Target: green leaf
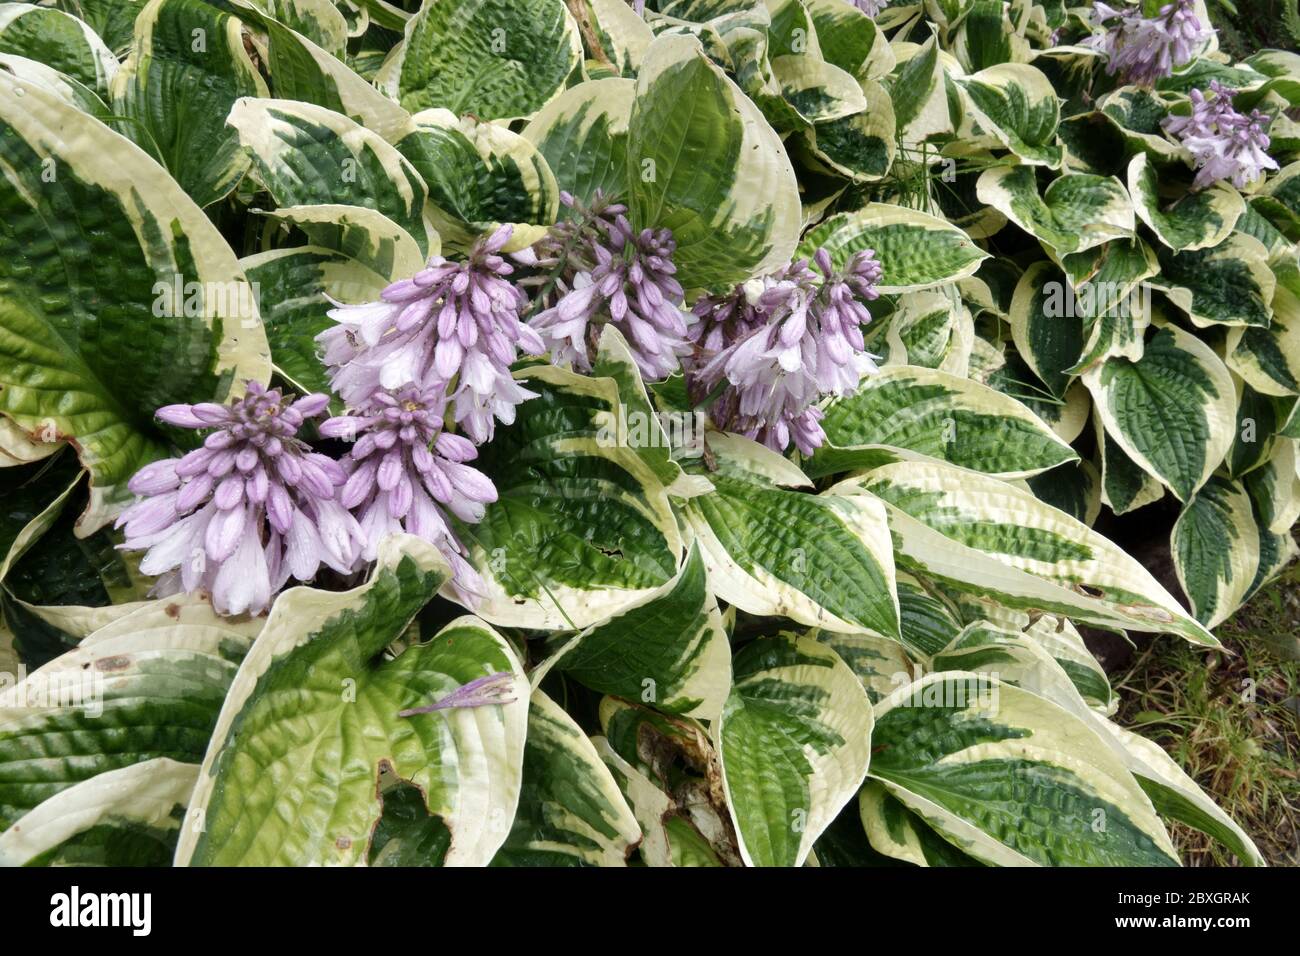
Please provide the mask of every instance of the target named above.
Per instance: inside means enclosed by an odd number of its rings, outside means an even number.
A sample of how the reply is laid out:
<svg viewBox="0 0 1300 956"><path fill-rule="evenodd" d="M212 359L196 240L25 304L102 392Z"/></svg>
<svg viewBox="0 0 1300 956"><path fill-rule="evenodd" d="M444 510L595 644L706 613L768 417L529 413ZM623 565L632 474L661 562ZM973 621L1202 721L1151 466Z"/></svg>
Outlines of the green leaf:
<svg viewBox="0 0 1300 956"><path fill-rule="evenodd" d="M698 547L693 546L679 574L641 603L628 608L571 638L547 663L600 693L640 700L666 712L712 719L719 714L730 688L730 647L715 598L710 590Z"/></svg>
<svg viewBox="0 0 1300 956"><path fill-rule="evenodd" d="M1208 345L1174 326L1167 326L1150 337L1139 362L1113 358L1087 372L1082 378L1093 397L1107 434L1132 460L1185 501L1206 481L1231 448L1235 422L1235 396L1228 370Z"/></svg>
<svg viewBox="0 0 1300 956"><path fill-rule="evenodd" d="M965 855L901 801L894 797L884 785L874 780L867 780L859 795L858 813L861 825L872 848L887 857L920 866L932 867L947 866L979 866L979 861Z"/></svg>
<svg viewBox="0 0 1300 956"><path fill-rule="evenodd" d="M4 168L0 199L0 412L29 434L51 433L74 441L91 475L91 500L78 532L96 531L129 497L125 484L140 466L165 454L164 436L153 423L154 410L171 402L224 401L236 381L266 380L270 370L265 337L247 281L224 238L168 174L134 144L38 87L16 78L0 88L0 154Z"/></svg>
<svg viewBox="0 0 1300 956"><path fill-rule="evenodd" d="M1172 532L1171 549L1179 581L1197 619L1210 628L1214 628L1238 608L1254 578L1259 564L1259 538L1252 512L1250 497L1239 483L1215 477L1199 489L1182 510ZM1293 467L1291 481L1295 480Z"/></svg>
<svg viewBox="0 0 1300 956"><path fill-rule="evenodd" d="M534 0L523 4L507 0L425 0L418 12L406 22L404 38L381 70L379 87L411 112L434 107L450 109L455 115L471 114L484 121L529 118L559 94L582 61L582 45L577 26L562 0Z"/></svg>
<svg viewBox="0 0 1300 956"><path fill-rule="evenodd" d="M790 260L801 226L798 187L794 171L776 134L750 100L704 54L697 41L683 36L661 36L648 48L637 82L628 133L629 218L635 228L670 228L677 245L674 257L679 279L686 288L727 286L773 269Z"/></svg>
<svg viewBox="0 0 1300 956"><path fill-rule="evenodd" d="M952 671L928 675L877 705L871 773L900 801L965 852L987 863L1006 865L1177 866L1178 856L1148 799L1121 760L1080 717L1036 694L971 673Z"/></svg>
<svg viewBox="0 0 1300 956"><path fill-rule="evenodd" d="M115 111L130 121L121 125L123 131L170 172L182 189L200 206L213 204L232 192L251 164L234 131L226 127L226 116L240 96L267 97L268 91L243 44L241 21L200 0L151 0L136 20L133 50L113 80L113 103Z"/></svg>
<svg viewBox="0 0 1300 956"><path fill-rule="evenodd" d="M441 818L453 836L444 865L485 865L501 845L520 793L528 688L522 669L508 643L478 619L466 616L452 621L428 642L409 646L392 658L378 655L401 635L449 574L444 558L424 540L397 534L384 540L369 580L351 591L327 592L299 586L280 595L231 688L203 763L190 810L205 822L201 832L186 827L177 849L177 865L269 865L350 864L368 860L371 838L383 813L382 783L404 781L421 789L428 814ZM497 672L514 675L507 703L408 714L401 712L428 706L471 681Z"/></svg>
<svg viewBox="0 0 1300 956"><path fill-rule="evenodd" d="M940 460L1005 478L1026 477L1076 459L1076 454L1024 405L984 385L939 371L908 366L891 366L864 378L855 394L829 402L821 424L828 439L807 464L808 474L817 477L897 460Z"/></svg>
<svg viewBox="0 0 1300 956"><path fill-rule="evenodd" d="M1264 866L1266 862L1251 839L1165 752L1160 746L1106 720L1105 725L1126 751L1131 772L1161 815L1181 822L1211 836L1226 846L1247 866Z"/></svg>
<svg viewBox="0 0 1300 956"><path fill-rule="evenodd" d="M534 692L528 714L527 740L523 760L523 782L513 826L505 842L492 861L492 866L621 866L642 835L638 822L622 795L615 780L590 739L564 711L539 690Z"/></svg>
<svg viewBox="0 0 1300 956"><path fill-rule="evenodd" d="M1016 287L1009 314L1012 337L1020 356L1056 399L1063 399L1074 379L1069 370L1077 365L1085 343L1085 312L1063 274L1049 262L1036 262L1023 273Z"/></svg>
<svg viewBox="0 0 1300 956"><path fill-rule="evenodd" d="M883 269L883 276L878 288L881 293L902 293L935 287L973 275L988 254L979 249L964 232L940 218L900 206L872 202L859 211L831 216L804 235L797 254L808 258L820 247L826 247L837 269L843 269L853 254L871 248Z"/></svg>
<svg viewBox="0 0 1300 956"><path fill-rule="evenodd" d="M864 780L872 752L872 711L863 686L850 668L833 651L809 638L783 634L757 639L738 652L734 664L737 683L714 730L714 744L721 759L723 780L744 863L753 866L801 866L815 840L852 798Z"/></svg>

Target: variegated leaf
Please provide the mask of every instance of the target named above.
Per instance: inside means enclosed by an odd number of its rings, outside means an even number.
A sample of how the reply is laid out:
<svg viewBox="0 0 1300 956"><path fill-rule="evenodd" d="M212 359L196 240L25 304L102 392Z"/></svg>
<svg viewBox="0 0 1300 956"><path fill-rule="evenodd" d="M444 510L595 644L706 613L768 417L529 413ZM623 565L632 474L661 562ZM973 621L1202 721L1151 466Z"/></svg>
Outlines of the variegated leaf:
<svg viewBox="0 0 1300 956"><path fill-rule="evenodd" d="M545 159L529 140L502 127L467 117L459 119L447 110L425 111L413 117L415 127L395 144L423 179L429 189L429 198L435 209L433 220L443 240L467 249L479 235L489 234L503 223L512 225L512 234L503 251L512 252L530 245L542 237L556 217L559 206L559 187Z"/></svg>
<svg viewBox="0 0 1300 956"><path fill-rule="evenodd" d="M141 866L168 867L184 819L184 812L199 770L197 763L180 763L167 758L156 758L94 776L57 793L23 817L21 823L0 834L0 866Z"/></svg>
<svg viewBox="0 0 1300 956"><path fill-rule="evenodd" d="M1052 180L1040 196L1034 166L1021 166L988 168L981 174L977 188L979 201L987 203L1060 255L1080 252L1114 239L1131 238L1135 229L1133 205L1123 185L1115 178L1079 173L1069 173Z"/></svg>
<svg viewBox="0 0 1300 956"><path fill-rule="evenodd" d="M1038 69L1026 63L1004 63L953 80L965 95L980 126L995 137L1025 163L1059 168L1062 158L1061 148L1055 144L1055 134L1060 115L1059 102L1055 91L1045 75Z"/></svg>
<svg viewBox="0 0 1300 956"><path fill-rule="evenodd" d="M877 705L871 776L884 784L894 796L963 851L986 862L1001 865L1178 865L1177 855L1150 802L1119 757L1082 719L1043 697L974 673L952 671L928 675Z"/></svg>
<svg viewBox="0 0 1300 956"><path fill-rule="evenodd" d="M730 689L730 647L716 601L709 587L704 564L696 545L675 577L643 601L625 609L573 637L541 667L557 669L598 692L641 701L659 709L709 720L718 717Z"/></svg>
<svg viewBox="0 0 1300 956"><path fill-rule="evenodd" d="M534 0L523 4L507 0L424 0L418 12L405 23L404 38L381 70L378 86L410 112L431 108L445 108L458 115L469 113L485 121L527 118L558 96L582 62L583 49L578 27L563 0Z"/></svg>
<svg viewBox="0 0 1300 956"><path fill-rule="evenodd" d="M737 654L734 664L736 684L721 717L714 725L713 741L722 763L723 784L745 864L753 866L801 866L816 839L853 797L864 780L871 756L872 710L866 692L852 670L833 651L810 638L783 634L754 640Z"/></svg>
<svg viewBox="0 0 1300 956"><path fill-rule="evenodd" d="M1127 628L1179 633L1191 640L1214 645L1215 639L1195 623L1143 567L1113 543L1071 517L1043 503L1028 492L992 478L944 464L909 462L883 466L860 478L842 482L827 493L854 496L864 493L887 502L901 565L962 590L981 591L1011 607L1039 610L1110 625L1123 620ZM1012 575L999 585L991 564L1023 572L1055 587L1036 593L1017 594L1021 586ZM949 553L942 562L931 555L932 541L905 522L893 520L898 512L940 535L949 544ZM989 561L976 561L964 578L945 567L958 564L966 551L987 555Z"/></svg>
<svg viewBox="0 0 1300 956"><path fill-rule="evenodd" d="M397 534L382 542L374 570L363 585L347 592L327 592L299 586L276 599L261 634L240 667L217 721L190 807L203 826L183 829L176 857L177 865L263 865L352 864L365 862L389 785L404 781L419 788L429 816L439 817L453 835L444 865L485 865L503 843L520 794L529 685L509 643L475 617L454 619L431 640L380 658L449 575L446 563L434 547L417 538ZM504 703L421 711L471 681L495 673L512 674Z"/></svg>
<svg viewBox="0 0 1300 956"><path fill-rule="evenodd" d="M1089 370L1082 378L1090 391L1107 434L1132 460L1186 502L1224 459L1232 443L1236 408L1231 376L1220 358L1202 341L1172 325L1157 330L1146 343L1142 358L1137 363L1115 357Z"/></svg>
<svg viewBox="0 0 1300 956"><path fill-rule="evenodd" d="M483 447L475 464L494 481L498 494L481 522L461 529L471 560L485 580L487 595L475 612L493 623L544 629L582 629L646 598L675 576L683 550L681 536L664 486L638 450L620 439L619 416L622 399L614 379L585 377L551 366L538 366L516 373L521 385L538 395L521 405L514 423L498 427L493 441Z"/></svg>
<svg viewBox="0 0 1300 956"><path fill-rule="evenodd" d="M84 639L80 645L0 692L0 829L6 829L43 802L101 774L162 757L196 764L205 750L240 659L260 627L260 622L230 622L218 617L202 599L173 598L131 608Z"/></svg>
<svg viewBox="0 0 1300 956"><path fill-rule="evenodd" d="M647 51L638 78L628 131L629 218L635 228L670 228L677 245L674 257L678 278L686 288L726 286L783 265L794 251L801 223L798 188L793 169L775 132L750 100L705 54L693 38L668 35L657 38Z"/></svg>
<svg viewBox="0 0 1300 956"><path fill-rule="evenodd" d="M240 261L250 281L257 284L264 322L273 360L278 371L305 392L330 392L328 377L318 355L317 335L335 325L327 314L333 302L357 304L375 301L387 284L387 279L366 266L340 253L314 246L299 246L260 253Z"/></svg>
<svg viewBox="0 0 1300 956"><path fill-rule="evenodd" d="M720 468L710 476L715 491L689 500L684 513L702 549L712 588L719 597L753 614L784 616L804 624L839 631L898 636L899 624L892 555L883 511L876 503L821 496L781 488L749 469L747 460L709 438ZM742 439L733 439L733 447L762 449Z"/></svg>
<svg viewBox="0 0 1300 956"><path fill-rule="evenodd" d="M1272 318L1271 304L1277 281L1268 264L1268 251L1258 239L1239 233L1234 233L1213 248L1173 253L1161 245L1156 251L1162 270L1149 281L1155 287L1163 290L1171 302L1188 315L1194 325L1201 328L1215 325L1268 327Z"/></svg>
<svg viewBox="0 0 1300 956"><path fill-rule="evenodd" d="M826 248L837 268L843 268L853 255L865 249L872 249L884 269L879 291L887 293L902 293L931 288L972 275L988 255L976 246L964 232L938 217L904 207L872 202L857 212L835 214L808 232L801 242L798 254L808 258L820 247Z"/></svg>
<svg viewBox="0 0 1300 956"><path fill-rule="evenodd" d="M379 212L414 238L422 253L434 254L438 237L424 217L428 191L418 172L392 145L342 114L311 104L287 100L245 98L237 101L226 121L238 132L239 142L251 152L259 178L280 207L343 205L359 206Z"/></svg>
<svg viewBox="0 0 1300 956"><path fill-rule="evenodd" d="M611 196L626 196L631 173L627 139L629 122L637 87L633 79L607 78L580 83L566 90L537 113L522 132L523 137L533 143L545 159L559 186L584 202L590 201L598 189Z"/></svg>
<svg viewBox="0 0 1300 956"><path fill-rule="evenodd" d="M540 690L534 692L528 712L527 740L524 747L523 778L518 807L504 844L492 860L492 866L624 866L628 855L641 838L641 830L616 781L590 739L568 715Z"/></svg>
<svg viewBox="0 0 1300 956"><path fill-rule="evenodd" d="M74 441L91 474L91 500L78 531L87 535L102 526L130 497L125 483L141 466L165 454L165 437L152 422L155 409L174 402L224 401L236 381L268 379L270 367L266 341L250 286L223 236L169 175L134 144L40 87L14 77L0 85L0 157L3 161L0 202L6 226L0 241L0 410L32 440L45 433Z"/></svg>
<svg viewBox="0 0 1300 956"><path fill-rule="evenodd" d="M1175 251L1188 251L1216 247L1229 236L1246 208L1240 193L1225 183L1220 182L1203 191L1188 192L1171 202L1159 195L1156 171L1145 154L1139 154L1130 161L1127 173L1129 190L1138 217L1148 226L1163 245Z"/></svg>
<svg viewBox="0 0 1300 956"><path fill-rule="evenodd" d="M119 128L162 165L199 206L209 206L231 193L250 165L250 158L241 148L237 134L226 126L226 116L240 97L265 97L269 93L243 44L241 21L200 0L151 0L136 19L132 52L114 78L112 87L114 111L129 120Z"/></svg>
<svg viewBox="0 0 1300 956"><path fill-rule="evenodd" d="M1028 477L1077 458L1074 452L1022 404L976 382L935 370L906 366L892 366L864 378L854 396L833 400L826 408L822 425L828 440L808 462L807 473L815 477L899 460L942 460L1005 478Z"/></svg>
<svg viewBox="0 0 1300 956"><path fill-rule="evenodd" d="M1215 627L1237 609L1254 578L1259 565L1259 539L1252 513L1250 497L1239 483L1215 477L1202 486L1186 504L1173 528L1171 547L1179 582L1198 620L1210 628Z"/></svg>

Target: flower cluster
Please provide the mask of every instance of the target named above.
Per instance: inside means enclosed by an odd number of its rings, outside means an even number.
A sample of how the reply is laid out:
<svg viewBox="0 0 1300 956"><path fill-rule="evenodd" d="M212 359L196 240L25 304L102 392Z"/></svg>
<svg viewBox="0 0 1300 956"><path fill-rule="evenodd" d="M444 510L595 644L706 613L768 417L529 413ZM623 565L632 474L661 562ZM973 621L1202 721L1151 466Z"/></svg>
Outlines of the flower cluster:
<svg viewBox="0 0 1300 956"><path fill-rule="evenodd" d="M1266 131L1272 119L1258 110L1245 115L1233 107L1233 91L1212 80L1209 88L1214 98L1207 98L1201 90L1190 90L1191 114L1185 117L1169 117L1164 122L1165 130L1178 138L1191 154L1198 171L1193 185L1195 189L1203 189L1218 181L1227 180L1240 189L1262 176L1265 170L1278 169L1278 163L1265 152L1271 143Z"/></svg>
<svg viewBox="0 0 1300 956"><path fill-rule="evenodd" d="M547 237L515 258L538 271L532 284L541 284L539 299L546 307L528 323L541 336L554 363L589 372L599 324L611 323L623 333L642 373L648 380L660 381L679 369L680 357L690 351L686 315L680 307L684 296L672 258L676 245L669 229L634 231L625 215L626 208L597 193L588 207L565 192L560 198L574 213L553 228Z"/></svg>
<svg viewBox="0 0 1300 956"><path fill-rule="evenodd" d="M486 503L496 500L496 488L484 474L463 463L475 458L478 452L470 440L442 429L448 399L445 389L408 386L396 391L383 389L373 392L364 406L354 414L332 417L320 426L321 435L354 441L342 464L347 476L339 497L342 504L357 514L364 542L362 555L365 560L374 560L381 539L392 532L406 531L436 544L453 569L452 583L462 601L467 604L483 592L481 578L462 556L460 545L444 517L444 508L463 521L475 523L483 518Z"/></svg>
<svg viewBox="0 0 1300 956"><path fill-rule="evenodd" d="M478 444L492 439L495 421L513 422L515 405L532 396L514 381L509 370L520 349L531 355L546 351L541 339L519 318L528 297L507 278L515 269L498 254L510 237L511 227L504 224L490 237L475 244L464 263L433 256L425 269L384 289L378 302L356 305L339 305L328 314L339 324L318 336L333 389L351 407L363 407L376 390L408 386L453 388L451 402L455 419Z"/></svg>
<svg viewBox="0 0 1300 956"><path fill-rule="evenodd" d="M723 297L701 297L693 309L700 321L691 327L698 350L687 371L687 384L694 400L700 401L722 388L709 410L716 426L757 440L782 453L791 442L806 455L824 443L820 409L813 404L827 395L844 395L855 391L862 376L877 369L871 355L866 352L861 328L872 319L863 302L875 299L882 268L871 249L855 254L842 272L835 271L829 254L821 248L812 259L817 272L803 259L761 279L744 284Z"/></svg>
<svg viewBox="0 0 1300 956"><path fill-rule="evenodd" d="M463 263L434 256L418 274L387 286L377 302L352 306L340 305L329 313L339 324L318 336L333 386L351 410L322 424L322 435L356 440L342 463L347 479L340 500L359 517L364 539L364 557L372 560L384 535L405 530L436 545L453 567L452 588L467 605L483 592L483 581L464 558L464 550L447 520L446 512L467 523L482 520L486 503L496 500L496 489L485 475L464 463L477 457L475 444L492 440L496 422L513 423L517 405L535 395L518 385L509 368L521 352L538 355L546 350L541 338L520 319L528 295L510 279L515 268L499 254L512 233L507 224L475 244ZM469 438L446 431L446 418L451 417Z"/></svg>
<svg viewBox="0 0 1300 956"><path fill-rule="evenodd" d="M1201 45L1213 35L1213 29L1202 23L1195 13L1193 0L1175 0L1159 9L1155 17L1143 17L1140 6L1117 9L1101 2L1094 3L1094 21L1106 31L1084 40L1083 45L1099 50L1107 56L1107 73L1120 75L1124 83L1148 86L1173 73L1174 69L1190 61Z"/></svg>
<svg viewBox="0 0 1300 956"><path fill-rule="evenodd" d="M214 608L222 614L260 613L290 577L309 581L323 564L341 573L351 572L363 548L362 528L340 501L337 493L347 476L335 460L312 451L295 435L305 420L322 414L329 398L318 393L293 401L252 381L244 398L225 406L210 403L165 406L156 413L163 422L187 429L212 429L201 446L180 458L154 462L138 471L127 487L142 499L121 514L116 524L125 530L125 550L147 550L139 566L143 573L160 577L153 593L163 595L203 589L211 593Z"/></svg>

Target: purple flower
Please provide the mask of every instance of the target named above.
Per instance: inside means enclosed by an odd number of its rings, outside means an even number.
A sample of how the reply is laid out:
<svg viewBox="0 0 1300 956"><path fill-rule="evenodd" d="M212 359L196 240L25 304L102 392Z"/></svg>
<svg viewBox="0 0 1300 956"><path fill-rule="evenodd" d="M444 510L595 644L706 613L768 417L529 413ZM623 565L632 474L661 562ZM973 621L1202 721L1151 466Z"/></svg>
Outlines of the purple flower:
<svg viewBox="0 0 1300 956"><path fill-rule="evenodd" d="M701 321L693 328L699 356L688 369L688 387L697 402L727 383L709 410L716 425L757 440L782 453L792 443L806 455L824 443L820 410L813 405L824 396L852 394L863 375L877 370L872 357L866 352L861 327L872 318L862 301L875 299L882 268L870 249L855 254L843 272L835 272L829 255L823 248L813 257L820 276L803 259L720 298L704 297L693 308Z"/></svg>
<svg viewBox="0 0 1300 956"><path fill-rule="evenodd" d="M528 298L506 278L515 270L498 253L510 237L512 226L502 225L491 237L477 241L465 262L454 262L437 255L415 276L391 284L381 294L380 301L355 306L340 305L328 314L340 324L318 335L333 388L349 406L363 406L377 389L396 389L407 385L452 387L455 418L478 443L492 439L495 420L513 422L515 405L534 395L517 385L509 370L520 348L531 355L545 352L543 341L519 319Z"/></svg>
<svg viewBox="0 0 1300 956"><path fill-rule="evenodd" d="M1140 6L1116 9L1102 2L1093 3L1095 23L1106 29L1104 33L1084 40L1083 45L1099 50L1107 55L1107 73L1120 75L1124 83L1148 86L1173 73L1174 69L1190 61L1198 50L1213 34L1213 29L1202 24L1195 13L1193 0L1176 0L1160 8L1156 17L1143 17Z"/></svg>
<svg viewBox="0 0 1300 956"><path fill-rule="evenodd" d="M319 427L324 436L356 440L342 466L348 474L338 499L357 516L364 540L363 559L374 560L380 540L390 533L407 531L436 545L452 566L454 587L465 604L484 592L483 581L464 558L464 551L446 519L444 509L465 522L476 523L483 518L486 503L496 500L496 490L489 478L465 463L478 455L470 440L442 429L448 397L441 387L425 389L409 386L396 391L377 390L363 409L354 414L330 418Z"/></svg>
<svg viewBox="0 0 1300 956"><path fill-rule="evenodd" d="M549 273L542 277L541 301L548 306L528 323L543 339L554 363L590 372L592 354L599 325L609 322L622 332L644 377L659 382L679 369L680 357L689 351L686 315L680 307L684 296L672 258L676 245L669 229L634 231L625 216L626 208L597 193L590 206L583 206L566 192L560 197L577 215L561 222L534 249L517 256L520 261Z"/></svg>
<svg viewBox="0 0 1300 956"><path fill-rule="evenodd" d="M1198 170L1192 188L1202 190L1217 181L1230 180L1237 188L1243 188L1261 176L1265 170L1279 168L1277 162L1265 152L1271 144L1267 131L1272 119L1257 109L1246 115L1233 107L1233 91L1212 80L1210 87L1214 99L1208 99L1201 90L1192 90L1189 95L1193 111L1188 117L1167 117L1163 125L1169 133L1179 138L1183 146L1188 149Z"/></svg>
<svg viewBox="0 0 1300 956"><path fill-rule="evenodd" d="M881 10L888 6L889 0L852 0L854 6L855 6L869 17L873 18L879 14Z"/></svg>
<svg viewBox="0 0 1300 956"><path fill-rule="evenodd" d="M163 422L183 428L212 429L201 447L179 458L155 462L139 470L127 486L142 499L121 514L116 525L125 529L125 550L147 550L140 564L142 573L161 576L153 592L159 595L201 590L211 593L214 608L221 614L261 613L291 576L303 582L312 579L322 563L340 573L351 573L363 547L361 528L335 496L346 475L341 465L313 451L295 435L305 419L320 415L327 407L328 397L317 393L293 401L250 381L245 397L226 406L209 403L165 406L156 413Z"/></svg>
<svg viewBox="0 0 1300 956"><path fill-rule="evenodd" d="M503 671L487 675L471 681L427 706L403 710L397 713L399 717L409 717L443 710L507 704L516 701L513 691L514 676L511 672Z"/></svg>

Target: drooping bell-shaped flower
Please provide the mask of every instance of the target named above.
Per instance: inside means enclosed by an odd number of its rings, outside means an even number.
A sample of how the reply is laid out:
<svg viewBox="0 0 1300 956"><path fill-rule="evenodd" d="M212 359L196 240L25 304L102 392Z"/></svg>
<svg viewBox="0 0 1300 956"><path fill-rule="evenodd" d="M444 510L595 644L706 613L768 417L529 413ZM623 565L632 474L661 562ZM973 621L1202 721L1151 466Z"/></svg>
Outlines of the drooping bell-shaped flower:
<svg viewBox="0 0 1300 956"><path fill-rule="evenodd" d="M813 258L820 275L803 259L757 281L736 288L729 296L699 300L694 308L701 321L694 331L700 348L687 373L688 388L697 402L727 383L708 410L717 426L747 436L782 452L792 443L807 455L824 442L820 410L813 405L825 396L852 394L863 375L877 370L872 357L866 350L861 328L872 318L863 302L877 298L881 267L870 249L856 254L841 273L835 271L828 252L820 249Z"/></svg>
<svg viewBox="0 0 1300 956"><path fill-rule="evenodd" d="M160 595L197 591L210 592L214 608L221 614L261 613L291 576L303 582L313 578L322 564L340 573L351 573L364 546L360 527L335 494L347 476L339 463L312 450L295 435L306 419L320 415L328 406L328 396L317 394L294 399L250 381L245 397L227 404L169 405L158 410L158 419L176 427L210 431L201 447L180 457L145 465L127 485L141 499L121 515L116 524L125 530L125 550L146 550L139 567L143 573L160 577L153 593Z"/></svg>
<svg viewBox="0 0 1300 956"><path fill-rule="evenodd" d="M1174 0L1160 8L1155 17L1143 17L1140 5L1116 8L1100 2L1094 3L1094 22L1106 31L1085 39L1083 45L1099 50L1107 56L1107 73L1118 74L1124 83L1149 86L1191 60L1200 48L1213 34L1213 29L1202 23L1196 14L1193 0Z"/></svg>
<svg viewBox="0 0 1300 956"><path fill-rule="evenodd" d="M410 386L394 391L377 390L360 411L328 419L319 428L324 436L354 441L342 464L347 476L338 499L357 516L364 540L363 558L373 561L382 538L397 531L417 535L438 547L453 569L453 586L466 604L483 591L483 581L465 559L463 549L446 518L446 511L465 522L476 523L483 518L486 503L496 500L496 491L490 479L465 463L478 455L470 440L442 429L448 397L440 387L424 389Z"/></svg>
<svg viewBox="0 0 1300 956"><path fill-rule="evenodd" d="M1257 109L1245 115L1233 107L1234 91L1212 81L1210 85L1211 98L1196 88L1189 93L1192 109L1188 117L1169 117L1164 122L1164 129L1178 138L1191 155L1198 171L1192 187L1198 191L1224 179L1239 188L1243 188L1263 175L1266 170L1279 168L1277 162L1266 153L1271 143L1267 131L1272 119Z"/></svg>
<svg viewBox="0 0 1300 956"><path fill-rule="evenodd" d="M687 317L681 306L684 296L672 258L677 246L669 229L643 229L636 233L625 216L626 207L610 202L599 193L587 207L566 193L561 198L576 214L560 222L534 250L516 257L544 274L543 302L550 305L531 319L529 324L541 336L554 363L589 372L598 326L609 322L622 332L643 375L652 382L662 380L680 368L680 357L689 351Z"/></svg>
<svg viewBox="0 0 1300 956"><path fill-rule="evenodd" d="M474 245L464 263L433 256L425 269L384 289L378 302L338 306L328 314L339 324L318 336L334 390L350 406L364 405L377 389L398 389L412 384L423 388L454 385L454 415L476 442L491 440L495 421L512 422L516 404L534 395L516 384L509 371L519 352L538 355L547 350L542 341L519 317L528 298L507 278L515 269L499 255L513 228L507 224Z"/></svg>

